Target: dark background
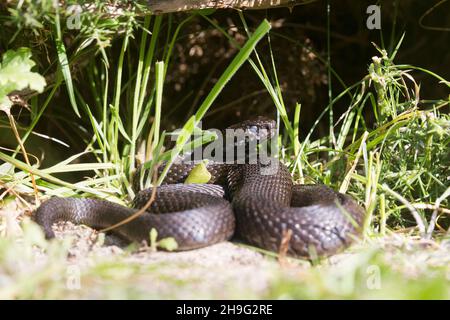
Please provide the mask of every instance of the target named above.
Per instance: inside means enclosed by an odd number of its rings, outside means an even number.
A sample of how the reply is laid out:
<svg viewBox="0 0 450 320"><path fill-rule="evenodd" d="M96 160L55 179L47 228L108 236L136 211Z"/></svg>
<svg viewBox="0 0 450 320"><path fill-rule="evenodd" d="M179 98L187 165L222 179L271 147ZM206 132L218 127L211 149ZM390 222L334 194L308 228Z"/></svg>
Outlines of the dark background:
<svg viewBox="0 0 450 320"><path fill-rule="evenodd" d="M450 1L444 1L440 6L430 9L441 1L408 0L388 1L368 1L330 0L331 11L329 33L327 27L327 0L318 0L292 9L284 8L243 12L251 30L255 29L265 17L272 23L270 42L285 103L291 120L296 102L302 103L300 127L302 139L322 111L328 105L327 44L327 35L330 34L331 56L331 65L347 87L359 81L368 74L367 69L373 56L380 55L371 42L392 52L404 32L405 36L394 62L398 64L409 64L427 69L438 74L446 79L450 79ZM180 127L195 111L237 52L226 37L200 16L196 16L181 30L168 71L164 88L162 129L170 130ZM259 115L276 116L275 105L250 65L246 63L227 85L204 119L203 128L223 128L233 123ZM68 142L72 147L66 148L46 140L30 138L26 146L32 154L45 154L44 167L86 148L81 135L91 136L90 132L80 131L78 126L65 126L61 120L77 122L86 128L90 127L89 119L84 114L81 120L72 112L66 90L60 89L37 127L37 131ZM233 10L218 10L207 17L214 20L222 27L240 44L245 43L247 37L238 13ZM441 99L449 96L448 87L439 84L437 80L423 72L414 71L410 73L421 86L421 99ZM39 70L47 70L47 75L55 71L57 59L52 38L46 43L33 46L33 57L39 62ZM381 4L381 20L382 30L369 30L366 26L367 15L366 10L370 4ZM93 105L93 97L89 89L84 87L83 63L72 71L75 85L89 104ZM114 87L114 66L122 44L122 34L117 34L107 52L111 57L110 85ZM266 68L273 78L269 41L264 38L257 48ZM2 130L0 137L1 145L15 148L16 141L9 130ZM347 96L334 106L335 120L349 107L351 102ZM130 43L130 57L136 58L138 54L140 34L138 32ZM326 116L314 132L316 138L328 134L328 120ZM29 122L28 113L19 108L14 108L15 118L26 126ZM345 89L333 75L331 85L334 98ZM71 46L71 35L68 31L64 36L69 57L78 46ZM190 13L179 13L172 16L174 27ZM365 108L365 120L370 126L373 119L372 108ZM160 43L165 40L168 19L164 18ZM25 36L18 40L28 47L34 40L32 34L28 40ZM0 45L0 52L5 52L8 39L3 38ZM101 59L98 54L86 57L87 62ZM446 30L428 30L423 25L442 28ZM124 70L123 84L127 81L128 70ZM46 95L41 95L38 100L43 103ZM161 59L163 45L156 58ZM129 61L135 69L136 61ZM420 19L430 10L424 18L421 26Z"/></svg>

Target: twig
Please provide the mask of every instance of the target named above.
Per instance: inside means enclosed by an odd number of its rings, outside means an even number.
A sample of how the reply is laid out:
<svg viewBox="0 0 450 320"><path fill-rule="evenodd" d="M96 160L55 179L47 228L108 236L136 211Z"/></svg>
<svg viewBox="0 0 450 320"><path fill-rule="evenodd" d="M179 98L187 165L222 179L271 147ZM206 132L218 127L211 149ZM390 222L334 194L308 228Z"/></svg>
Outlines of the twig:
<svg viewBox="0 0 450 320"><path fill-rule="evenodd" d="M293 233L292 230L288 229L283 231L282 239L280 244L278 260L280 264L280 265L284 266L288 265L287 260L286 258L289 247L289 243Z"/></svg>
<svg viewBox="0 0 450 320"><path fill-rule="evenodd" d="M25 147L20 137L16 127L14 118L11 114L9 109L4 109L6 110L3 110L7 115L9 119L11 127L12 130L19 144L23 154L25 160L28 166L32 167L31 166ZM33 186L35 197L35 201L36 205L39 205L38 191L35 180L34 176L30 171L29 173Z"/></svg>
<svg viewBox="0 0 450 320"><path fill-rule="evenodd" d="M440 208L440 203L444 200L449 196L450 196L450 187L448 188L447 188L445 192L436 200L435 204L435 208L430 219L430 222L427 230L426 239L431 239L431 236L433 231L436 224L437 217L439 206Z"/></svg>
<svg viewBox="0 0 450 320"><path fill-rule="evenodd" d="M413 216L416 221L417 225L417 226L422 237L426 236L426 228L424 223L421 217L415 208L402 196L396 192L392 190L385 184L381 185L383 191L387 192L396 198L407 207Z"/></svg>
<svg viewBox="0 0 450 320"><path fill-rule="evenodd" d="M156 185L157 179L157 171L156 169L154 170L153 183L152 192L150 197L146 204L136 212L130 216L123 220L113 225L106 228L100 230L100 232L105 232L110 231L127 223L135 219L141 215L146 212L146 211L154 201L156 197L156 193L157 189Z"/></svg>

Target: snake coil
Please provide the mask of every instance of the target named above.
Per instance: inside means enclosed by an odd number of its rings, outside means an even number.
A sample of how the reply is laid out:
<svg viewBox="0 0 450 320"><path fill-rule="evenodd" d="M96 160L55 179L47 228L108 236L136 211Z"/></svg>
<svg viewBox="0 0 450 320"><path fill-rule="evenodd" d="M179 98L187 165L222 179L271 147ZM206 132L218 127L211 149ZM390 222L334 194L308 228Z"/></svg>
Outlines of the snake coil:
<svg viewBox="0 0 450 320"><path fill-rule="evenodd" d="M169 171L163 185L157 188L156 199L145 213L112 231L116 235L128 242L148 240L150 230L155 227L160 238L174 237L177 242L179 250L195 249L230 239L234 236L244 242L267 250L278 251L289 230L290 235L288 250L289 255L303 257L332 255L347 247L360 233L365 211L349 196L339 193L323 185L293 185L288 169L278 159L271 159L272 172L267 174L265 164L257 163L229 164L209 162L207 168L213 176L209 184L182 184L195 164L189 163L174 164ZM35 212L34 219L43 229L47 238L55 237L51 226L58 221L70 221L76 224L83 224L98 229L109 227L129 217L146 203L152 192L151 188L139 192L133 201L131 209L105 200L73 198L53 198L43 203ZM241 128L254 137L262 127L272 132L275 127L274 121L261 117L255 120L249 120L231 127L232 129Z"/></svg>

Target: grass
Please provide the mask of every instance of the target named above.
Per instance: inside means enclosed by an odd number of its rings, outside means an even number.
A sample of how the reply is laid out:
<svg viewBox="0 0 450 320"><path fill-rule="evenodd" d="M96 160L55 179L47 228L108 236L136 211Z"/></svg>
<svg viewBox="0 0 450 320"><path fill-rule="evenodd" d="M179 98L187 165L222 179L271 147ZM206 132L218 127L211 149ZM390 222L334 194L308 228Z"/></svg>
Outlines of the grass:
<svg viewBox="0 0 450 320"><path fill-rule="evenodd" d="M214 256L196 260L191 257L187 259L177 253L165 253L164 259L156 257L148 259L145 254L138 255L127 252L104 252L99 245L89 245L74 250L73 243L70 238L49 242L44 239L40 230L33 224L25 221L20 241L11 237L0 237L1 276L0 299L53 299L57 298L84 299L153 299L182 298L218 299L228 298L249 299L402 299L448 299L450 295L448 284L448 241L437 246L399 234L392 238L374 239L370 243L360 244L352 248L350 254L335 261L324 262L314 267L308 267L306 262L292 260L288 265L280 266L275 260L247 262L237 270L230 270L230 266L237 267L230 260L222 266L223 261L211 262ZM169 259L167 255L180 255L178 259ZM72 259L67 259L69 253Z"/></svg>
<svg viewBox="0 0 450 320"><path fill-rule="evenodd" d="M47 85L41 94L33 94L29 101L29 123L19 122L17 112L2 105L5 115L0 118L1 130L13 130L16 137L14 148L0 147L0 199L3 204L0 219L0 298L88 298L94 288L96 297L107 298L181 297L188 292L195 292L196 278L171 278L167 270L186 270L186 265L174 263L143 264L130 262L130 252L106 257L95 254L91 257L94 262L73 270L66 264L71 245L67 240L45 241L39 229L25 219L21 228L7 213L13 203L32 210L31 194L39 201L52 196L95 196L125 204L135 195L131 187L132 174L141 162L150 172L162 158L170 163L191 143L203 143L205 138L191 142L189 138L206 115L214 110L214 103L225 87L242 66L248 63L273 102L273 111L279 124L280 158L290 169L295 180L301 183L323 183L354 196L367 211L363 242L350 251L353 256L336 265L327 259L312 267L303 267L305 262L293 261L295 273L275 264L270 269L271 277L265 290L238 291L232 284L221 292L207 286L198 292L198 297L311 298L370 298L449 299L448 243L449 213L448 198L450 123L448 97L427 101L420 97L421 87L414 78L418 72L433 77L438 85L450 88L450 82L434 72L420 67L394 62L407 32L393 45L394 33L389 41L391 50L377 47L378 53L369 64L366 75L358 82L347 86L330 64L330 25L327 34L328 51L325 57L314 51L327 68L329 83L329 101L307 134L301 137L303 107L286 105L277 72L279 63L271 45L272 38L283 37L297 47L298 41L271 29L269 22L263 19L257 27L250 28L244 13L237 14L247 38L242 46L207 12L196 12L175 23L172 16L139 16L139 8L128 8L116 21L104 16L106 8L98 1L96 12L82 12L82 28L75 34L63 26L68 12L53 9L49 2L23 1L0 14L15 32L7 47L13 48L26 39L39 39L39 46L51 49L45 58L38 53L32 57L39 63L36 71L46 77ZM183 125L172 149L164 150L164 146L172 132L165 131L162 125L164 116L174 110L163 103L165 81L169 67L174 60L174 48L186 27L198 17L231 41L237 52L198 106ZM66 129L77 134L75 144L83 146L83 152L71 155L46 167L42 166L39 156L31 154L25 158L37 126L45 121L47 117L59 117ZM160 282L163 290L155 294L138 283ZM316 129L328 118L328 134L316 139ZM64 179L60 173L87 173L90 178ZM67 281L80 278L84 281L82 289L73 291ZM55 110L61 92L66 92L66 109ZM346 111L337 120L333 115L337 104L346 105ZM83 81L76 80L74 69L82 69ZM266 52L257 46L262 40L270 43ZM12 234L21 229L20 242ZM73 36L69 46L63 36ZM156 182L161 184L168 167ZM407 265L413 257L413 273ZM47 253L43 259L36 247ZM56 141L56 137L45 136L47 140ZM375 121L365 120L369 113ZM71 278L71 271L80 273Z"/></svg>

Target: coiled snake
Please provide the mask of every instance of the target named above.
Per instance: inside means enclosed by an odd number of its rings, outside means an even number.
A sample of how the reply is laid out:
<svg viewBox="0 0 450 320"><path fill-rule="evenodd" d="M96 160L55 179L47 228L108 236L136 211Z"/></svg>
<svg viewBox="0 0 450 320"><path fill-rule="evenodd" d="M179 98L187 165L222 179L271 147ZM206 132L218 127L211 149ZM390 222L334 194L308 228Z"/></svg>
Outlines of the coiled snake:
<svg viewBox="0 0 450 320"><path fill-rule="evenodd" d="M272 170L269 174L265 171L267 164L259 163L230 164L210 162L206 166L213 176L209 184L182 184L194 165L190 163L174 164L169 171L164 183L156 190L156 199L145 214L111 231L117 236L129 242L148 240L150 229L156 228L159 238L174 237L177 242L179 250L195 249L230 239L233 235L241 241L267 250L278 251L282 241L288 239L288 254L294 256L309 257L313 254L320 256L329 256L347 247L360 232L360 227L364 218L364 212L351 197L337 192L323 185L293 185L290 173L282 163L275 159L271 159ZM50 238L54 236L52 225L58 221L69 221L99 229L105 228L120 222L134 213L147 202L152 192L151 188L139 192L133 201L132 209L105 200L73 198L53 198L43 203L34 214L34 220L43 227L46 236ZM232 128L241 128L252 137L260 138L256 134L262 127L272 132L275 127L275 121L259 118L232 126Z"/></svg>

